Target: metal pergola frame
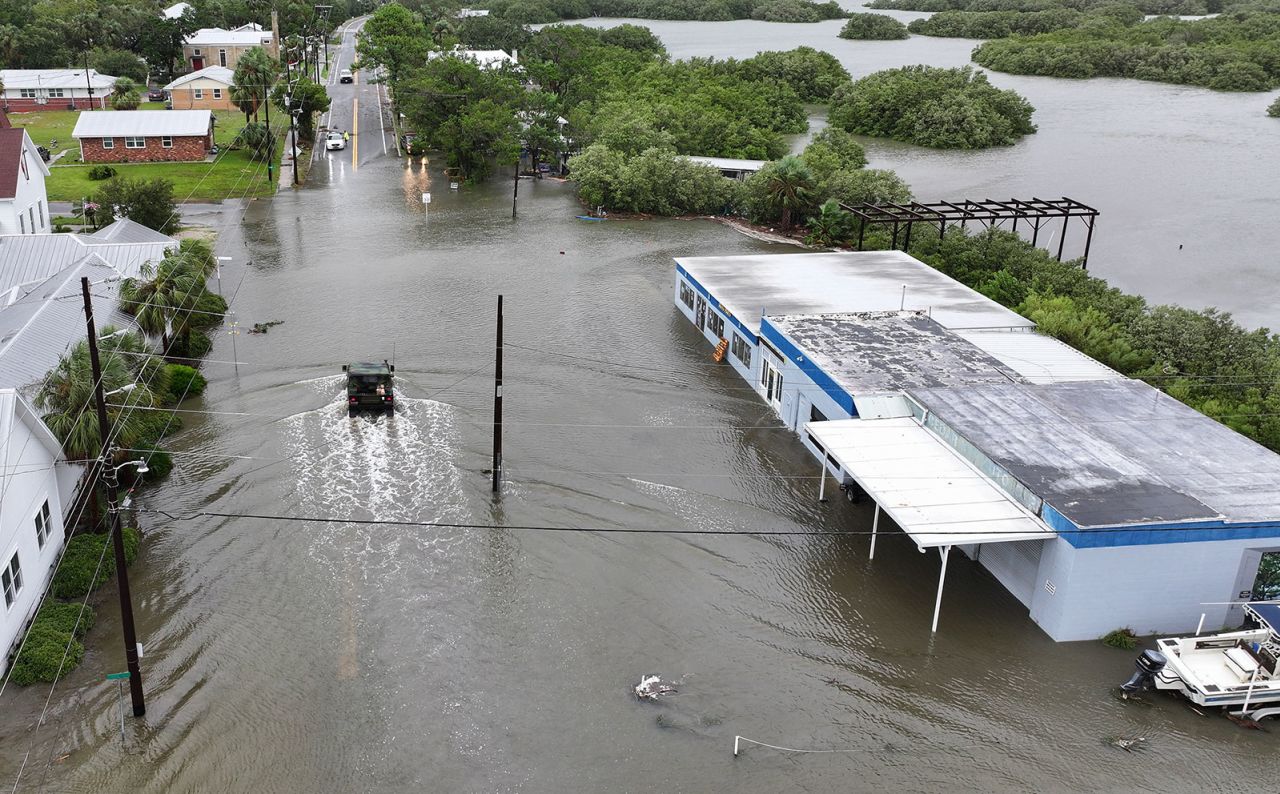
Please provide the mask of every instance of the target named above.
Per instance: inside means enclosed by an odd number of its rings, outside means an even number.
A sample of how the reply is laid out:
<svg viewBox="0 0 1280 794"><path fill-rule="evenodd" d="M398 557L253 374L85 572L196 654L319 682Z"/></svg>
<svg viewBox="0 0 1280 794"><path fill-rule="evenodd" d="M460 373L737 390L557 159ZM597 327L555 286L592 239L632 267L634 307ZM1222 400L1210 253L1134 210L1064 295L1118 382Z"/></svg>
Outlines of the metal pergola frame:
<svg viewBox="0 0 1280 794"><path fill-rule="evenodd" d="M891 248L897 249L900 230L905 226L902 251L909 248L913 227L916 223L937 224L939 237L944 237L948 223L958 223L963 230L971 220L988 228L999 227L1004 221L1012 221L1012 231L1017 232L1019 221L1025 221L1031 226L1031 244L1038 245L1039 232L1050 220L1061 218L1063 223L1055 257L1061 262L1068 228L1072 218L1081 218L1087 229L1081 268L1086 269L1094 228L1099 210L1067 197L1045 200L1034 196L1031 200L1013 199L998 201L992 199L949 201L844 205L839 206L860 219L857 250L862 251L867 225L893 225Z"/></svg>

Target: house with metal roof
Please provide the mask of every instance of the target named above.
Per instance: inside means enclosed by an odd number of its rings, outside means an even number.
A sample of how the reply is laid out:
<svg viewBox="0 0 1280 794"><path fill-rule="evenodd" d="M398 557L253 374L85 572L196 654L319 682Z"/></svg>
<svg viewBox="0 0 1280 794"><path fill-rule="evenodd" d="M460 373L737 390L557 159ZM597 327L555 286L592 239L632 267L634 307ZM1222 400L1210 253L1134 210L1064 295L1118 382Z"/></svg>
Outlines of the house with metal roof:
<svg viewBox="0 0 1280 794"><path fill-rule="evenodd" d="M74 69L2 69L0 73L3 89L4 112L18 112L42 110L86 110L107 108L107 101L117 78L99 73L94 70Z"/></svg>
<svg viewBox="0 0 1280 794"><path fill-rule="evenodd" d="M80 143L82 161L88 163L114 163L180 161L200 161L209 156L214 144L214 117L209 109L148 111L142 110L81 114L71 135Z"/></svg>
<svg viewBox="0 0 1280 794"><path fill-rule="evenodd" d="M229 110L237 109L231 99L231 90L234 86L233 76L234 72L230 68L214 65L179 77L165 86L164 90L169 93L171 110L203 109L216 110Z"/></svg>
<svg viewBox="0 0 1280 794"><path fill-rule="evenodd" d="M1264 554L1280 554L1280 456L1142 382L1132 380L1036 330L1029 321L900 252L677 259L675 305L727 362L754 387L819 460L819 499L838 486L852 501L868 495L875 503L868 554L873 558L883 522L891 521L922 551L937 549L941 562L933 612L933 630L939 626L947 568L954 549L989 573L1028 608L1029 616L1057 641L1091 639L1123 626L1142 633L1238 623L1238 600L1248 600Z"/></svg>
<svg viewBox="0 0 1280 794"><path fill-rule="evenodd" d="M4 497L0 502L0 677L5 673L10 650L20 642L26 627L37 611L52 575L65 541L63 510L72 504L83 466L67 462L59 443L27 400L14 390L0 388L0 484Z"/></svg>
<svg viewBox="0 0 1280 794"><path fill-rule="evenodd" d="M691 162L710 166L719 170L725 177L739 180L743 180L761 169L771 161L701 156L688 156L684 157Z"/></svg>
<svg viewBox="0 0 1280 794"><path fill-rule="evenodd" d="M508 67L514 68L518 66L518 50L513 50L510 54L503 50L472 50L459 47L449 51L432 51L428 53L428 60L450 57L470 61L485 69L493 70Z"/></svg>
<svg viewBox="0 0 1280 794"><path fill-rule="evenodd" d="M24 128L0 128L0 234L34 234L50 231L48 203L45 181L50 171Z"/></svg>

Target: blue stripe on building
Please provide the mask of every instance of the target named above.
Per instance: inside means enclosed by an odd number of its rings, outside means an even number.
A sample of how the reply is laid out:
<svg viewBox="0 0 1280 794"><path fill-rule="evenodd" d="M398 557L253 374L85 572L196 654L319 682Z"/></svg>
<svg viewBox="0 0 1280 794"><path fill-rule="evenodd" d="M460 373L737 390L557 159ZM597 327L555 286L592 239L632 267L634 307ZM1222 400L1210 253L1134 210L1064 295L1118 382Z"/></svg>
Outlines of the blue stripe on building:
<svg viewBox="0 0 1280 794"><path fill-rule="evenodd" d="M767 316L761 319L761 337L776 347L786 359L803 372L818 386L854 418L858 417L852 396L835 382L826 372L811 362L789 338L772 324Z"/></svg>

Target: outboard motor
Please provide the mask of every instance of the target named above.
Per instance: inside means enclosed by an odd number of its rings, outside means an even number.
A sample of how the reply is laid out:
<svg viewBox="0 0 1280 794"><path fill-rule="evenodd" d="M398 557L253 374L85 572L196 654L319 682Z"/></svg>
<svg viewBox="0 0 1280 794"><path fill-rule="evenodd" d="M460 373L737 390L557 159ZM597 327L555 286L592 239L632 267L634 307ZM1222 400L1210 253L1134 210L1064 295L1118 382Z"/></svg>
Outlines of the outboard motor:
<svg viewBox="0 0 1280 794"><path fill-rule="evenodd" d="M1154 676L1160 672L1167 664L1167 658L1158 651L1147 649L1135 660L1136 671L1128 681L1120 687L1123 692L1137 692L1149 688L1153 682Z"/></svg>

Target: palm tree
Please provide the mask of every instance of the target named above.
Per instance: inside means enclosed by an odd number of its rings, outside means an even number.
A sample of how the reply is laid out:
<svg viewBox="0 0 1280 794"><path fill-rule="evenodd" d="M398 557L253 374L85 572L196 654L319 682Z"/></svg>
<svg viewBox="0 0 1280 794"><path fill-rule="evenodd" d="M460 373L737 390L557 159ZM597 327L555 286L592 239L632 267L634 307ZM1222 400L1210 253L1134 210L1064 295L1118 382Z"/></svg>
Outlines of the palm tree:
<svg viewBox="0 0 1280 794"><path fill-rule="evenodd" d="M809 234L806 240L807 244L825 246L844 244L852 235L854 225L852 213L843 210L835 199L828 199L819 209L817 213L809 218Z"/></svg>
<svg viewBox="0 0 1280 794"><path fill-rule="evenodd" d="M431 32L432 39L437 46L443 46L444 41L449 37L456 35L455 28L448 19L440 19L434 25Z"/></svg>
<svg viewBox="0 0 1280 794"><path fill-rule="evenodd" d="M205 282L216 266L216 261L208 244L197 240L184 240L177 251L168 255L157 264L147 263L141 268L141 279L125 279L121 287L122 309L133 314L144 333L160 337L163 352L168 354L175 336L185 339L191 331L190 312L207 291Z"/></svg>
<svg viewBox="0 0 1280 794"><path fill-rule="evenodd" d="M234 72L230 98L245 115L247 124L250 120L257 121L259 109L266 100L271 86L275 83L279 73L279 63L263 48L258 47L248 51L239 58Z"/></svg>
<svg viewBox="0 0 1280 794"><path fill-rule="evenodd" d="M135 82L127 77L119 77L114 84L110 100L112 108L116 110L136 110L141 103L141 95Z"/></svg>
<svg viewBox="0 0 1280 794"><path fill-rule="evenodd" d="M815 186L813 178L803 160L799 156L789 155L774 163L767 171L765 181L765 189L768 202L774 209L780 209L782 214L782 227L784 231L790 228L792 211L804 212L812 207L812 194Z"/></svg>

